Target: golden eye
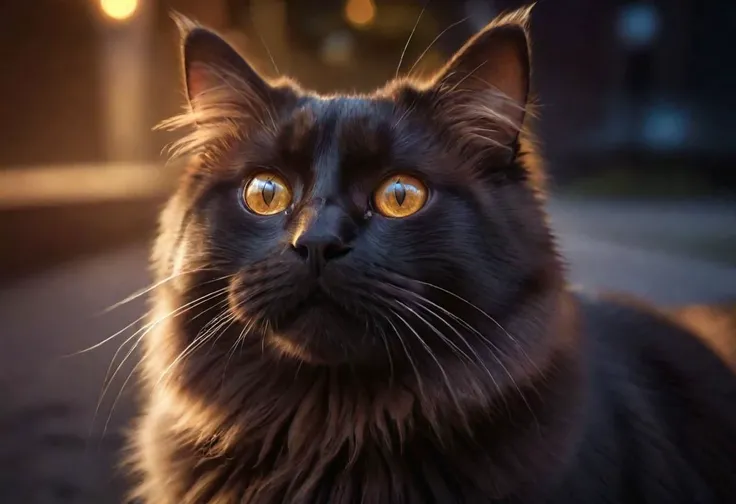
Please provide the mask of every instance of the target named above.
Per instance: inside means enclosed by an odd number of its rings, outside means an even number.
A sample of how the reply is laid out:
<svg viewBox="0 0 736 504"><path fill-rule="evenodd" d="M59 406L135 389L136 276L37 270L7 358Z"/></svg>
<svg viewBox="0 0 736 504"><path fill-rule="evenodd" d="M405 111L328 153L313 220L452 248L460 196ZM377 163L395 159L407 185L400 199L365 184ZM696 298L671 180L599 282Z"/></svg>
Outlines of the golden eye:
<svg viewBox="0 0 736 504"><path fill-rule="evenodd" d="M414 177L407 175L395 175L385 180L379 187L374 196L374 202L377 211L386 217L395 218L402 218L413 214L420 210L426 202L428 195L428 191L425 185L421 181Z"/></svg>
<svg viewBox="0 0 736 504"><path fill-rule="evenodd" d="M272 173L260 173L253 177L246 185L243 194L244 200L248 208L253 212L260 215L272 215L286 210L292 201L292 193L285 181L277 175Z"/></svg>

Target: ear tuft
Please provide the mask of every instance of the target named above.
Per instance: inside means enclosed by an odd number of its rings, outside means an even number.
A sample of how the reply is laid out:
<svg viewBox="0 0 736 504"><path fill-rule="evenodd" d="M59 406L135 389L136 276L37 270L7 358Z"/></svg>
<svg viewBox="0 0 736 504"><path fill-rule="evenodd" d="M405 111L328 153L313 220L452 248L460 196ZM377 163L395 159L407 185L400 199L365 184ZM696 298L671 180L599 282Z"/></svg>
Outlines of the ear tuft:
<svg viewBox="0 0 736 504"><path fill-rule="evenodd" d="M176 25L179 31L182 40L185 39L187 34L194 29L199 26L199 25L189 18L178 12L179 11L172 10L169 15Z"/></svg>
<svg viewBox="0 0 736 504"><path fill-rule="evenodd" d="M488 26L512 25L516 25L528 30L532 11L536 7L536 2L527 6L519 8L519 9L502 14L496 17Z"/></svg>

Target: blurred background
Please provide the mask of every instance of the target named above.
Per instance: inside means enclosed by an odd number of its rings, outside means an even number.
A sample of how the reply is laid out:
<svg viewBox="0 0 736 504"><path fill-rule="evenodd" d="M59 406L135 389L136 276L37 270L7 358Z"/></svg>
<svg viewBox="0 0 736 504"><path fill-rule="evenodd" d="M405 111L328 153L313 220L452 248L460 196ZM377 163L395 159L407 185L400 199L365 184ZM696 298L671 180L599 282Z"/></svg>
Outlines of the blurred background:
<svg viewBox="0 0 736 504"><path fill-rule="evenodd" d="M222 32L265 75L289 74L318 91L367 91L393 77L406 46L400 71L426 75L496 14L524 4L513 0L430 0L423 12L424 0L38 0L1 2L0 11L0 303L0 503L121 503L125 483L116 467L124 427L134 410L131 375L136 356L128 340L146 307L142 297L106 312L106 308L149 284L147 256L159 209L174 185L179 167L166 164L162 149L173 137L150 128L183 106L177 32L168 14L174 9ZM574 283L593 289L628 291L666 305L724 302L736 298L736 126L736 67L731 63L736 25L736 1L721 0L540 0L533 13L534 88L541 106L537 127L551 176L549 208ZM106 345L74 357L64 357L95 344L134 323ZM110 361L116 375L95 413Z"/></svg>

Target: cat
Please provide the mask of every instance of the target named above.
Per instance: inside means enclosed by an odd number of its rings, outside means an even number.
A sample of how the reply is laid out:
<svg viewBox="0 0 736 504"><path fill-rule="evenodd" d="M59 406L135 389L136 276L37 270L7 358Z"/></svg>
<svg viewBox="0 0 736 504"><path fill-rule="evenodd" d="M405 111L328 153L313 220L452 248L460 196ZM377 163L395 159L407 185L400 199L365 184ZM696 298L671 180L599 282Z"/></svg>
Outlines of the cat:
<svg viewBox="0 0 736 504"><path fill-rule="evenodd" d="M429 80L397 79L369 95L317 96L287 79L267 82L218 34L181 17L183 61L189 110L165 123L170 128L192 128L172 148L189 161L178 188L164 210L154 251L153 329L145 336L141 393L146 404L131 437L132 463L139 482L134 496L147 504L240 504L659 503L736 503L736 378L725 363L691 333L655 312L572 292L545 213L543 179L529 128L531 58L528 38L529 8L500 16L473 37Z"/></svg>

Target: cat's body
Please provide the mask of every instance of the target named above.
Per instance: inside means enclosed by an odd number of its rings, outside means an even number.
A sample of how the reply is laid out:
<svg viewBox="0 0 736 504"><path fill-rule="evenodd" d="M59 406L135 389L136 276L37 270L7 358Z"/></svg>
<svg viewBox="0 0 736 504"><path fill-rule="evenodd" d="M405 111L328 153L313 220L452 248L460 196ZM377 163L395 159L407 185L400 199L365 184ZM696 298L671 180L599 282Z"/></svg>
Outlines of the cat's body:
<svg viewBox="0 0 736 504"><path fill-rule="evenodd" d="M178 146L197 156L164 213L154 260L157 277L152 318L158 321L145 339L144 384L147 405L134 442L134 463L142 480L138 493L146 504L549 503L732 502L736 494L736 376L694 336L662 317L612 302L584 299L569 293L529 165L530 153L519 134L527 102L529 63L524 26L526 12L497 20L467 45L437 78L427 83L397 82L370 96L320 98L287 85L269 86L217 36L200 28L186 26L184 52L191 112L177 122L198 128Z"/></svg>
<svg viewBox="0 0 736 504"><path fill-rule="evenodd" d="M553 502L613 502L712 503L731 502L736 494L736 381L726 365L690 333L653 312L613 301L583 299L581 303L584 325L585 356L588 372L584 409L587 419L584 439L571 467L567 471Z"/></svg>

